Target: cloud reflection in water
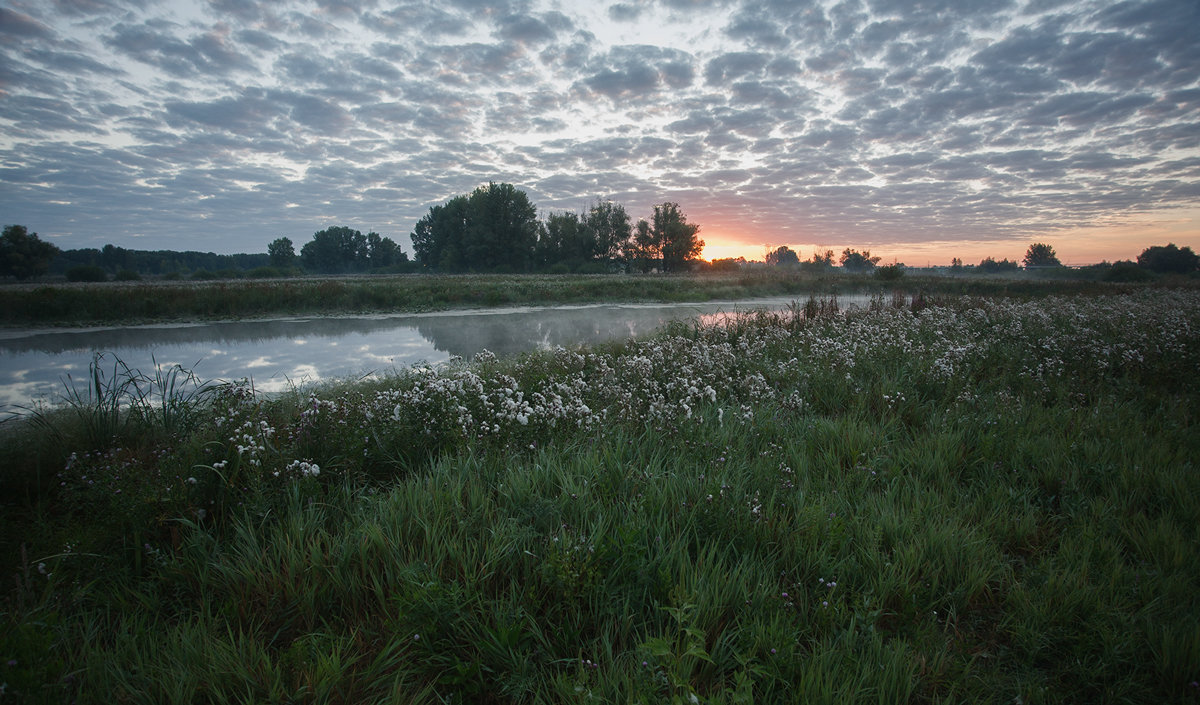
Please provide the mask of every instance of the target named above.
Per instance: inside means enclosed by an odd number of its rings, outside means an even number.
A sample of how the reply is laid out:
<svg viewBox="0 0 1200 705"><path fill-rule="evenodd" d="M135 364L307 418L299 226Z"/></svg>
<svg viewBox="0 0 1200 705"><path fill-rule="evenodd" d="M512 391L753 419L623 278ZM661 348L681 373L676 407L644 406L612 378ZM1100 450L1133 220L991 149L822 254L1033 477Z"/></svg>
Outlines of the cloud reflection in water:
<svg viewBox="0 0 1200 705"><path fill-rule="evenodd" d="M793 299L774 298L747 302L674 305L602 305L480 311L411 315L270 320L59 331L7 331L0 334L0 406L27 405L36 400L59 401L68 373L77 381L86 376L94 351L110 352L132 368L151 374L155 360L163 368L177 363L206 380L253 379L257 390L280 392L291 386L335 378L381 374L420 363L439 363L454 355L469 359L484 348L502 356L538 349L585 344L650 333L669 321L734 310L786 307Z"/></svg>

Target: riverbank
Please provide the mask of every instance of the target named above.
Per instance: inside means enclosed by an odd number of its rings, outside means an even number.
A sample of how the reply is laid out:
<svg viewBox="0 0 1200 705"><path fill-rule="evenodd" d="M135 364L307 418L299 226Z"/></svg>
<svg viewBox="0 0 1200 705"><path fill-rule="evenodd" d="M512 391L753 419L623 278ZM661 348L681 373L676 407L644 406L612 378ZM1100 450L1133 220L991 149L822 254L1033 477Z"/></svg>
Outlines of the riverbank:
<svg viewBox="0 0 1200 705"><path fill-rule="evenodd" d="M498 360L488 354L449 367L266 400L239 383L204 391L162 379L163 395L86 405L25 429L5 427L3 573L17 576L0 609L0 677L11 695L45 701L192 702L206 700L656 702L1185 702L1197 697L1200 656L1200 573L1192 548L1200 541L1200 450L1194 432L1200 389L1200 295L1180 290L1117 296L943 300L934 306L748 315L727 326L675 325L656 338Z"/></svg>
<svg viewBox="0 0 1200 705"><path fill-rule="evenodd" d="M0 327L121 325L296 316L426 312L487 307L588 303L691 302L854 292L922 291L938 294L1010 295L1042 296L1054 293L1113 293L1131 290L1134 285L1060 279L910 276L894 281L883 281L873 276L836 273L816 274L794 271L764 271L731 274L655 275L415 275L196 282L123 282L9 286L1 290L6 305L0 309Z"/></svg>

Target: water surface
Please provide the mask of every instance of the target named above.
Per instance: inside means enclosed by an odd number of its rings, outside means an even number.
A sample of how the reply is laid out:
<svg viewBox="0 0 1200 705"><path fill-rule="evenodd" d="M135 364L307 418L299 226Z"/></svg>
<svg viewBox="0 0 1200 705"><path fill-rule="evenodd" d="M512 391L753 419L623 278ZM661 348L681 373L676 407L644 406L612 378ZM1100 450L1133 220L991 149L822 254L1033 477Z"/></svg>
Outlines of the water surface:
<svg viewBox="0 0 1200 705"><path fill-rule="evenodd" d="M110 375L116 360L152 376L156 365L166 367L179 364L204 380L252 379L256 389L269 393L324 380L385 373L417 364L438 364L455 355L468 359L485 349L502 356L533 350L592 343L649 334L671 321L756 309L781 309L793 303L794 297L697 304L610 304L479 310L419 314L302 318L109 328L0 331L0 408L60 402L67 383L83 390L95 352L107 353L102 369Z"/></svg>

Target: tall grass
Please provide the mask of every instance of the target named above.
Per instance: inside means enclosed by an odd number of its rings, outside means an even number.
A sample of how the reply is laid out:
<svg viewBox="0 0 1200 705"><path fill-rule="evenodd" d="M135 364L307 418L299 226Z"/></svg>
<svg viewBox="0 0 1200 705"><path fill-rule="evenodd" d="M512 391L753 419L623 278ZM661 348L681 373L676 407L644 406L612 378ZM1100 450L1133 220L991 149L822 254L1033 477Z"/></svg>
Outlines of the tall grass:
<svg viewBox="0 0 1200 705"><path fill-rule="evenodd" d="M21 578L4 603L0 678L20 697L43 701L602 702L1188 702L1198 697L1200 485L1194 462L1200 303L1192 293L1015 302L973 299L842 313L829 303L737 317L722 325L675 325L658 338L497 360L493 357L266 401L241 384L213 391L188 432L166 435L159 449L76 457L58 488L8 526L7 569ZM118 507L148 506L119 523L103 520ZM119 472L102 491L82 479ZM113 488L137 502L119 506Z"/></svg>
<svg viewBox="0 0 1200 705"><path fill-rule="evenodd" d="M734 274L666 275L423 275L323 278L272 281L156 282L53 285L8 288L5 292L5 305L0 311L0 324L15 326L77 324L128 324L132 322L167 321L339 313L412 312L461 308L601 302L694 302L766 296L794 296L841 291L923 291L927 293L1022 296L1042 296L1055 293L1117 293L1145 285L1111 284L1088 281L909 276L897 281L884 281L868 275L828 274L765 270Z"/></svg>

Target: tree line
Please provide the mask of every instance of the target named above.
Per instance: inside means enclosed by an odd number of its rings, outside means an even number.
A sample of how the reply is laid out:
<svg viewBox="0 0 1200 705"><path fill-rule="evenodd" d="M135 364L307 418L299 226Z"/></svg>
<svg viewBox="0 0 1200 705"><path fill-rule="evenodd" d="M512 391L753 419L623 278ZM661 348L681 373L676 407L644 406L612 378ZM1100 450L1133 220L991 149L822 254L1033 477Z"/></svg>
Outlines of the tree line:
<svg viewBox="0 0 1200 705"><path fill-rule="evenodd" d="M267 253L221 255L196 251L134 250L108 244L103 247L62 250L21 225L6 225L0 238L0 277L27 280L51 273L76 281L139 278L143 275L170 278L188 273L195 279L243 276L285 276L305 272L335 274L370 272L568 272L599 273L617 271L736 271L751 264L743 258L715 259L710 264L696 261L705 243L698 238L699 226L689 222L677 203L667 202L653 206L651 217L633 222L623 205L599 198L583 212L550 212L542 221L525 193L510 184L492 183L433 207L417 223L411 235L415 262L392 240L373 231L364 233L341 225L318 231L297 253L291 239L282 236L268 244ZM1101 270L1101 278L1117 281L1137 281L1159 274L1191 274L1200 270L1200 258L1191 247L1149 246L1134 261L1107 262L1087 268ZM960 258L952 258L950 271L990 274L1028 270L1050 270L1063 267L1051 245L1034 242L1021 262L987 257L977 265L965 265ZM763 265L821 273L835 268L833 250L817 251L806 261L786 245L765 252ZM836 260L844 271L899 276L904 265L877 266L881 257L847 247Z"/></svg>
<svg viewBox="0 0 1200 705"><path fill-rule="evenodd" d="M424 270L447 272L568 272L644 271L659 270L667 272L685 271L699 255L705 243L698 238L699 226L689 222L677 203L667 202L653 206L651 217L633 222L623 205L598 199L584 212L549 212L543 222L526 193L510 184L490 182L468 194L456 196L443 204L434 206L418 221L410 236L417 264Z"/></svg>

